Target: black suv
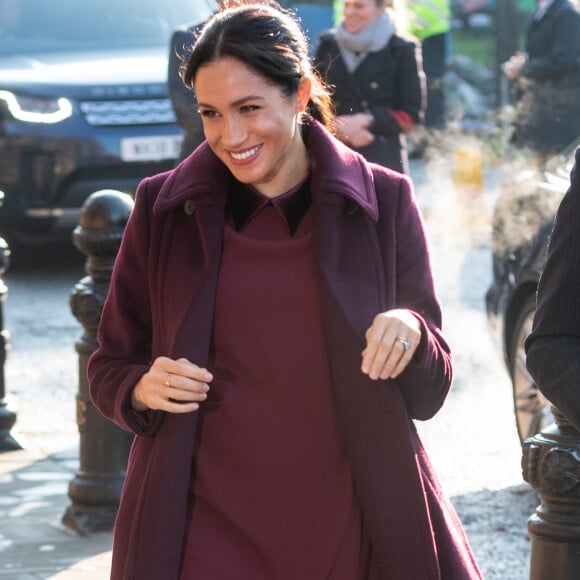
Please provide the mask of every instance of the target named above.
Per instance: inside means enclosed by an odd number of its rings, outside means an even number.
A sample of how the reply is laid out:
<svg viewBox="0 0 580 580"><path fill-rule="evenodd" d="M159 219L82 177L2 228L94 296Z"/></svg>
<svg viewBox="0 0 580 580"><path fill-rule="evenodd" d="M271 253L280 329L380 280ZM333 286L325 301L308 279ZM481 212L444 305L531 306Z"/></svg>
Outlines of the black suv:
<svg viewBox="0 0 580 580"><path fill-rule="evenodd" d="M132 193L143 177L172 167L179 153L182 131L177 125L167 93L167 62L170 37L174 29L185 22L206 18L216 5L212 0L15 0L0 0L0 191L5 195L0 214L0 234L11 243L29 244L70 238L71 229L78 223L79 209L88 195L96 190L113 188Z"/></svg>

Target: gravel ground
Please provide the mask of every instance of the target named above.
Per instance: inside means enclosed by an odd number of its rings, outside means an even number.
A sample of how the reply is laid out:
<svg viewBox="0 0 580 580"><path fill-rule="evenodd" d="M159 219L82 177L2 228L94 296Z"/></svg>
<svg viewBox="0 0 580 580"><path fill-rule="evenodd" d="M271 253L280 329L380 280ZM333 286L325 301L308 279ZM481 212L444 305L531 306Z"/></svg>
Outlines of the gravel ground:
<svg viewBox="0 0 580 580"><path fill-rule="evenodd" d="M450 162L432 160L428 163L413 161L412 172L419 201L424 213L432 249L433 263L444 314L444 331L454 350L455 385L443 410L432 420L418 425L420 433L444 488L457 508L486 579L527 580L530 543L526 537L526 522L539 500L522 480L520 468L521 453L514 422L510 384L500 356L492 342L487 329L484 308L484 294L490 282L491 270L489 215L497 192L497 170L486 167L484 190L454 187ZM67 452L73 461L78 451L78 436L75 423L75 395L78 383L77 358L74 345L81 333L79 324L69 311L68 298L75 283L84 275L82 258L78 255L66 260L60 252L38 251L34 266L15 268L4 276L10 292L4 304L5 326L11 333L11 348L5 370L7 389L19 403L17 430L27 445L46 453Z"/></svg>

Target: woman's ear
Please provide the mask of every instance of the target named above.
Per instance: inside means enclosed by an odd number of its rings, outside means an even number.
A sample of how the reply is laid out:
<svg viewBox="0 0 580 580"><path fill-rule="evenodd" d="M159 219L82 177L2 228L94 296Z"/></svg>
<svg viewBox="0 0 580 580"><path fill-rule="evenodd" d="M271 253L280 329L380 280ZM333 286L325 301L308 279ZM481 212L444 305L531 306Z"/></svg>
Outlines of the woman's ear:
<svg viewBox="0 0 580 580"><path fill-rule="evenodd" d="M310 100L311 92L311 79L303 75L300 80L297 92L298 111L303 113L306 109Z"/></svg>

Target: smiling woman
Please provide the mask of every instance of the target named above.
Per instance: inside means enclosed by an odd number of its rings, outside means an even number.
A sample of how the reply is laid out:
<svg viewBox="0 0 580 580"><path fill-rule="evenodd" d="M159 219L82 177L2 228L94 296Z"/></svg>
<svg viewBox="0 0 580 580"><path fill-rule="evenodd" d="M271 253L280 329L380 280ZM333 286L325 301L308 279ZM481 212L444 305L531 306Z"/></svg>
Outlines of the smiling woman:
<svg viewBox="0 0 580 580"><path fill-rule="evenodd" d="M456 512L443 497L411 420L431 418L442 405L451 384L451 358L440 329L441 315L432 280L425 234L409 178L368 162L333 136L328 93L310 63L307 42L298 24L288 13L263 4L222 10L207 22L185 67L184 80L195 89L207 139L172 171L142 181L117 261L99 332L99 348L88 363L92 400L104 415L135 435L114 537L112 579L169 580L253 578L257 580L419 578L426 580L481 578Z"/></svg>

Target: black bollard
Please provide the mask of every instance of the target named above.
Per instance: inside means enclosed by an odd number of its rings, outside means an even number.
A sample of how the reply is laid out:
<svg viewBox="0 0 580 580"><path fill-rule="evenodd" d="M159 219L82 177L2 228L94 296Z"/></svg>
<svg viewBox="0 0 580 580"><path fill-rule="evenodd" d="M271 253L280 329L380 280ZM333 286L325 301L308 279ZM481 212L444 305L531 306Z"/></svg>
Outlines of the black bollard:
<svg viewBox="0 0 580 580"><path fill-rule="evenodd" d="M5 381L5 365L9 343L9 333L4 328L3 306L8 290L3 280L3 276L9 265L10 251L8 245L4 239L0 237L0 452L17 450L23 448L11 433L11 431L16 422L17 416L16 411L11 404L7 396ZM3 198L3 193L0 197L0 205Z"/></svg>
<svg viewBox="0 0 580 580"><path fill-rule="evenodd" d="M524 478L540 496L541 503L528 521L528 529L531 539L530 580L577 580L580 576L580 434L555 407L551 407L556 422L533 437L526 440L523 445L522 468Z"/></svg>
<svg viewBox="0 0 580 580"><path fill-rule="evenodd" d="M93 193L82 206L79 226L73 232L73 244L88 257L85 268L87 275L77 283L70 296L70 304L72 312L82 325L84 332L76 344L76 348L79 358L79 390L77 396L77 421L80 439L79 470L69 485L69 496L72 501L62 518L63 524L82 535L100 531L110 531L113 526L125 477L128 454L132 437L102 416L90 401L87 374L88 357L97 349L97 332L103 306L109 289L112 271L125 226L133 207L133 200L126 194L112 190L104 190Z"/></svg>

